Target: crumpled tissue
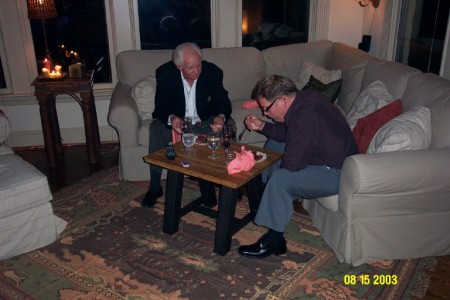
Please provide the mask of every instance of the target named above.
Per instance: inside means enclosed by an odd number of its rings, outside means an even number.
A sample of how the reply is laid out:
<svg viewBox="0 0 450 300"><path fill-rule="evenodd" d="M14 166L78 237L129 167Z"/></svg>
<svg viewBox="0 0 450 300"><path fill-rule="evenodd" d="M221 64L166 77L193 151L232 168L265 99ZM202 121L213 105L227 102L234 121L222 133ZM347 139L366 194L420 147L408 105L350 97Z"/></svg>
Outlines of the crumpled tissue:
<svg viewBox="0 0 450 300"><path fill-rule="evenodd" d="M255 165L255 161L253 153L249 150L245 150L245 146L241 146L241 151L240 153L235 151L236 156L235 159L230 162L227 166L227 170L229 174L233 174L238 173L242 171L248 171Z"/></svg>

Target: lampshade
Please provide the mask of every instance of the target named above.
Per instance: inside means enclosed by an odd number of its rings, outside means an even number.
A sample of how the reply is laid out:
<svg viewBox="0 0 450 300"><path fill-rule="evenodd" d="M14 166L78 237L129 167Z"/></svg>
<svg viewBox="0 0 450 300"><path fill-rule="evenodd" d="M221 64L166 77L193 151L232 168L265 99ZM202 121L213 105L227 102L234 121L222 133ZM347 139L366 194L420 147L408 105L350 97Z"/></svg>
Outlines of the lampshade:
<svg viewBox="0 0 450 300"><path fill-rule="evenodd" d="M53 0L27 0L28 18L31 19L46 19L55 18L57 17L57 13L55 5Z"/></svg>

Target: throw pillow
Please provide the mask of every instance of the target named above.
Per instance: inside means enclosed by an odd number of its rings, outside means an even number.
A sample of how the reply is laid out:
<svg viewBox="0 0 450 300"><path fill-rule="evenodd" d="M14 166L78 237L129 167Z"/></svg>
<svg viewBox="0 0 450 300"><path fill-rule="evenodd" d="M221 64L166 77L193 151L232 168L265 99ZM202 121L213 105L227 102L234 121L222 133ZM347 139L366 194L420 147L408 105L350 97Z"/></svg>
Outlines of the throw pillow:
<svg viewBox="0 0 450 300"><path fill-rule="evenodd" d="M431 125L431 119L430 110L424 106L419 106L404 113L391 120L382 127L376 134L368 148L367 153L377 153L404 150L416 150L429 148L431 141L431 136L432 132Z"/></svg>
<svg viewBox="0 0 450 300"><path fill-rule="evenodd" d="M310 77L312 76L324 84L328 84L337 80L341 79L341 70L328 70L311 62L304 62L301 69L296 82L296 85L299 90L303 89L306 84L310 81Z"/></svg>
<svg viewBox="0 0 450 300"><path fill-rule="evenodd" d="M311 75L309 82L307 83L303 89L311 89L315 91L326 98L333 104L336 100L339 94L341 87L342 83L342 79L337 80L327 84L325 84L320 81L313 76Z"/></svg>
<svg viewBox="0 0 450 300"><path fill-rule="evenodd" d="M152 115L154 108L154 100L156 89L156 78L152 76L148 76L143 78L137 82L133 85L131 94L135 101L138 109L138 113L141 120L141 122L152 119Z"/></svg>
<svg viewBox="0 0 450 300"><path fill-rule="evenodd" d="M394 101L395 100L392 95L388 92L387 88L383 82L376 80L367 86L359 95L354 102L352 107L346 117L347 121L352 129L353 129L356 124L357 120L361 118Z"/></svg>
<svg viewBox="0 0 450 300"><path fill-rule="evenodd" d="M364 117L358 120L353 130L353 134L357 145L361 154L366 153L370 143L377 132L382 126L395 117L402 113L402 104L400 99L399 99L387 105Z"/></svg>

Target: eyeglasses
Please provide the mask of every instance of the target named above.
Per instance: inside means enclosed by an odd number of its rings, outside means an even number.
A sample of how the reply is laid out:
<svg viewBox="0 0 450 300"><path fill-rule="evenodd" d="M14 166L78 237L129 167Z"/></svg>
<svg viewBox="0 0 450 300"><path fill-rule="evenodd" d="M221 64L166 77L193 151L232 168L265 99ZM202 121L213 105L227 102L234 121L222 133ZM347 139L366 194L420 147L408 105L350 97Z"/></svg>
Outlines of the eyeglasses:
<svg viewBox="0 0 450 300"><path fill-rule="evenodd" d="M270 105L264 108L264 107L262 108L263 112L267 113L279 98L276 98Z"/></svg>

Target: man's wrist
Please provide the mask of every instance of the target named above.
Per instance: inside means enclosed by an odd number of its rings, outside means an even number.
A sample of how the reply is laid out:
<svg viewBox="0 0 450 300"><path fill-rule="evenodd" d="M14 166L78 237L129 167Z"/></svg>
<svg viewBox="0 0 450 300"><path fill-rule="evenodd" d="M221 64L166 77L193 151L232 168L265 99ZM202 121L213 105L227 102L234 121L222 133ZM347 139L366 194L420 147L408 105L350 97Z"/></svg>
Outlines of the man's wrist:
<svg viewBox="0 0 450 300"><path fill-rule="evenodd" d="M174 115L169 115L167 122L167 125L171 126L172 124L172 118L176 116Z"/></svg>

